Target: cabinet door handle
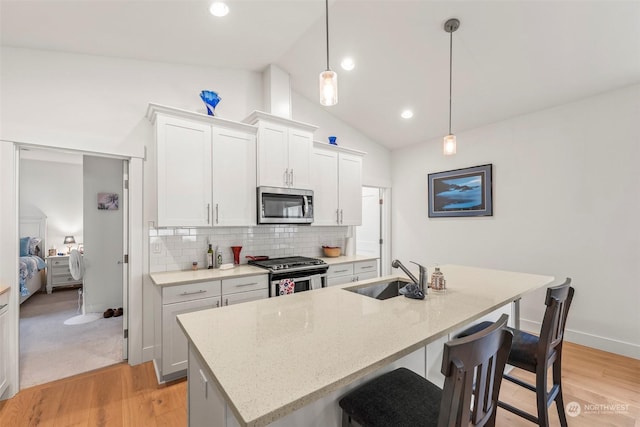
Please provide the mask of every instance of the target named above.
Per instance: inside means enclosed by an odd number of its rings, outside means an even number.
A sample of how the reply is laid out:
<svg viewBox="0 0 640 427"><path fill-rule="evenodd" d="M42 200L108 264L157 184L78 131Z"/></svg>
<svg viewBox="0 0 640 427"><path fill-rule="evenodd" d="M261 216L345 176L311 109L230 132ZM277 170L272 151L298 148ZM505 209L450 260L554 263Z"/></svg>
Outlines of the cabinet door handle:
<svg viewBox="0 0 640 427"><path fill-rule="evenodd" d="M228 298L226 298L225 301L225 306L228 306Z"/></svg>
<svg viewBox="0 0 640 427"><path fill-rule="evenodd" d="M210 205L208 202L207 207L207 224L210 224Z"/></svg>
<svg viewBox="0 0 640 427"><path fill-rule="evenodd" d="M290 185L293 186L294 186L294 173L293 169L291 169L290 174Z"/></svg>
<svg viewBox="0 0 640 427"><path fill-rule="evenodd" d="M215 223L218 224L219 222L219 206L216 202L215 211Z"/></svg>
<svg viewBox="0 0 640 427"><path fill-rule="evenodd" d="M286 168L284 174L284 182L285 186L288 186L289 184L289 177L288 168Z"/></svg>
<svg viewBox="0 0 640 427"><path fill-rule="evenodd" d="M181 293L180 295L182 296L198 294L204 293L208 292L205 290L197 290L199 291L188 292L186 291Z"/></svg>
<svg viewBox="0 0 640 427"><path fill-rule="evenodd" d="M220 300L216 301L216 308L219 308L220 306L220 301L218 301Z"/></svg>
<svg viewBox="0 0 640 427"><path fill-rule="evenodd" d="M338 208L336 211L336 220L337 224L340 224L340 219L339 214L340 210Z"/></svg>
<svg viewBox="0 0 640 427"><path fill-rule="evenodd" d="M344 223L343 222L343 209L340 209L340 224Z"/></svg>
<svg viewBox="0 0 640 427"><path fill-rule="evenodd" d="M199 369L199 371L203 387L204 387L204 398L207 399L208 399L208 381L206 378L206 377L201 369Z"/></svg>

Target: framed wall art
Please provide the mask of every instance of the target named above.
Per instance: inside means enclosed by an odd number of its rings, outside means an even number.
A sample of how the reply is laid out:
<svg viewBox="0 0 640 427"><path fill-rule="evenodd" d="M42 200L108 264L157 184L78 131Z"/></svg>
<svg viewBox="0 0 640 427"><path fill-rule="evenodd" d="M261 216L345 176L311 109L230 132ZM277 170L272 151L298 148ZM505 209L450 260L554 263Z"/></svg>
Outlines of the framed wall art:
<svg viewBox="0 0 640 427"><path fill-rule="evenodd" d="M428 174L428 216L432 218L443 217L493 216L492 189L492 164L485 165Z"/></svg>
<svg viewBox="0 0 640 427"><path fill-rule="evenodd" d="M119 210L119 195L116 193L98 193L97 200L97 206L98 210Z"/></svg>

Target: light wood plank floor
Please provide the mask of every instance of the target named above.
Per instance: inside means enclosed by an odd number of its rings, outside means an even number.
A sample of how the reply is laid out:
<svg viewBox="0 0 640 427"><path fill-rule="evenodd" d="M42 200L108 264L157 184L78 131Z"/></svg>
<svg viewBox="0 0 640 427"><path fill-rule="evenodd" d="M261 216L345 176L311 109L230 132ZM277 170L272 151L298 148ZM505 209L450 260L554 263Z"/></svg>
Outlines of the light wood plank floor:
<svg viewBox="0 0 640 427"><path fill-rule="evenodd" d="M61 380L23 390L14 398L0 403L0 426L150 426L186 426L186 380L178 381L165 385L157 385L152 363L148 362L134 367L120 364ZM640 361L565 342L565 351L563 365L563 379L565 404L574 401L580 404L582 411L578 417L568 417L569 427L605 426L640 427ZM535 398L533 393L505 381L501 391L501 399L531 412L535 412ZM498 427L532 427L533 424L499 408L497 422ZM597 410L587 404L598 405L620 404L623 410L610 412ZM552 426L559 426L557 414L552 404L551 420ZM516 375L533 383L532 375L518 371Z"/></svg>

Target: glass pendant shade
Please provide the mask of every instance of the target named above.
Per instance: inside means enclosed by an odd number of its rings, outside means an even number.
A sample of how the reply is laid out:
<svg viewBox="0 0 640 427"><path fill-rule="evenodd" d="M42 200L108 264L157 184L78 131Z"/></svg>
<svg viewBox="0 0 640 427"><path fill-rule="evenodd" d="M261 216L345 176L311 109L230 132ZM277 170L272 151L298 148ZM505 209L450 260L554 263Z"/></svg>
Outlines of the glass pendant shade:
<svg viewBox="0 0 640 427"><path fill-rule="evenodd" d="M326 70L321 72L319 76L319 83L320 101L321 105L328 106L332 106L338 103L337 84L337 73L330 70Z"/></svg>
<svg viewBox="0 0 640 427"><path fill-rule="evenodd" d="M456 139L455 135L451 134L448 135L444 137L443 150L443 154L446 155L451 155L456 154Z"/></svg>

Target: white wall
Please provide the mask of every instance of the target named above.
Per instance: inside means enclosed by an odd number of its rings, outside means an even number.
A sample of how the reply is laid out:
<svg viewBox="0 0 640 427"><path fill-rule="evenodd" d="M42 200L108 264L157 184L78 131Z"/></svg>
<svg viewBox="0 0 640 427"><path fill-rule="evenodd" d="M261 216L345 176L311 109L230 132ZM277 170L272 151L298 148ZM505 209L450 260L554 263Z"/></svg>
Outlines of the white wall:
<svg viewBox="0 0 640 427"><path fill-rule="evenodd" d="M391 187L391 158L389 150L346 124L329 113L325 107L321 107L319 102L311 102L294 92L292 96L293 114L293 120L310 123L319 127L314 136L314 140L328 143L328 136L332 135L337 136L338 145L357 150L363 151L367 153L363 160L363 185L374 187Z"/></svg>
<svg viewBox="0 0 640 427"><path fill-rule="evenodd" d="M115 309L123 306L123 264L117 264L122 261L123 249L123 160L88 156L84 156L83 166L84 186L83 214L84 220L84 231L86 239L84 243L84 257L85 270L83 286L84 290L84 305L85 312L96 312L101 313L109 308ZM97 193L116 193L119 197L119 210L97 210Z"/></svg>
<svg viewBox="0 0 640 427"><path fill-rule="evenodd" d="M42 248L46 256L48 249L53 247L66 253L67 247L63 243L65 235L73 235L78 245L83 242L83 207L82 202L83 180L81 164L64 163L25 159L21 157L20 166L20 216L36 216L43 213L47 218L47 235L46 248Z"/></svg>
<svg viewBox="0 0 640 427"><path fill-rule="evenodd" d="M96 152L143 157L145 144L151 140L152 132L145 115L148 103L153 102L205 113L206 109L198 95L202 89L216 90L223 99L215 110L220 117L232 120L242 120L249 112L262 107L262 78L260 73L240 70L225 70L202 67L27 49L2 47L0 51L1 58L0 69L2 125L0 129L0 139Z"/></svg>
<svg viewBox="0 0 640 427"><path fill-rule="evenodd" d="M576 292L568 321L568 340L635 357L640 359L640 286L640 229L638 223L640 176L640 84L573 103L518 117L458 134L458 154L446 158L441 153L441 139L395 151L392 155L393 202L393 256L403 260L414 260L428 265L452 263L554 275L559 283L567 276L572 277ZM494 195L494 217L429 219L427 215L427 173L493 163ZM544 306L544 291L540 290L525 298L522 305L523 326L538 330Z"/></svg>

